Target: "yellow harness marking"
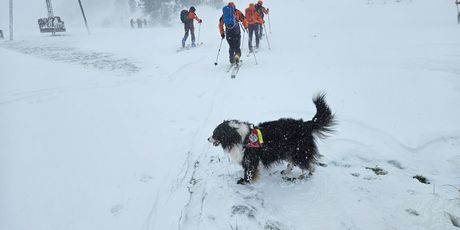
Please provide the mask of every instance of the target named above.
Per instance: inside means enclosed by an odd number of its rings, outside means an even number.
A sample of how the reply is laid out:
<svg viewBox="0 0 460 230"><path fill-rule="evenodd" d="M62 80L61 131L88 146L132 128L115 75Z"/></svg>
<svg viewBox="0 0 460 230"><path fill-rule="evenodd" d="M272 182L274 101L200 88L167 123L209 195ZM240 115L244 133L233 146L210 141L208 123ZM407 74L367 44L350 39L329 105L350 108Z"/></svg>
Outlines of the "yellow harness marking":
<svg viewBox="0 0 460 230"><path fill-rule="evenodd" d="M258 135L259 143L262 144L264 143L262 134L260 130L261 129L256 129Z"/></svg>

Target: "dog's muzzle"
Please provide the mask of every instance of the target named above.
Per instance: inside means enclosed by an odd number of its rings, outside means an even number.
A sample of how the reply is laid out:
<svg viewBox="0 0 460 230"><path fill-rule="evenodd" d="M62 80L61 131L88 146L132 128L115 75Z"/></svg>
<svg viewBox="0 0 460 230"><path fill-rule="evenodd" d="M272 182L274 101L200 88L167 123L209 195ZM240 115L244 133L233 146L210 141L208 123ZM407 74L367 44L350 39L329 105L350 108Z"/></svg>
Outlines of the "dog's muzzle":
<svg viewBox="0 0 460 230"><path fill-rule="evenodd" d="M220 145L220 141L216 140L211 137L210 138L209 136L208 141L214 145L215 146L219 146Z"/></svg>

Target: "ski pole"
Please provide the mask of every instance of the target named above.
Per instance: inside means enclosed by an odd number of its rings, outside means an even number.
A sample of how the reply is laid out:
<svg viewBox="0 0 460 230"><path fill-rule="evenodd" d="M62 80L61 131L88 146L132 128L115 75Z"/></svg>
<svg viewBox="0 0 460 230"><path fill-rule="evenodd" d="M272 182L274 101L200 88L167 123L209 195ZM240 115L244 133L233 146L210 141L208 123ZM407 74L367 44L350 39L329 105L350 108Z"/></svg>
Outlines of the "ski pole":
<svg viewBox="0 0 460 230"><path fill-rule="evenodd" d="M459 8L460 0L456 0L456 2L455 2L457 6L457 7L458 16L457 14L458 24L460 24L460 12Z"/></svg>
<svg viewBox="0 0 460 230"><path fill-rule="evenodd" d="M272 33L270 19L270 13L268 13L267 15L268 17L268 21L269 25L270 35Z"/></svg>
<svg viewBox="0 0 460 230"><path fill-rule="evenodd" d="M258 65L257 59L254 51L252 52L255 60L256 65Z"/></svg>
<svg viewBox="0 0 460 230"><path fill-rule="evenodd" d="M264 29L266 38L268 45L269 50L271 50L271 46L270 45L268 36L266 32L267 32L265 26L265 24L263 24Z"/></svg>
<svg viewBox="0 0 460 230"><path fill-rule="evenodd" d="M240 27L243 31L244 33L243 34L243 38L240 44L240 45L242 51L244 47L244 40L246 31L242 25L240 24L242 23L239 23Z"/></svg>
<svg viewBox="0 0 460 230"><path fill-rule="evenodd" d="M241 49L242 51L244 49L244 45L245 31L243 34L243 38L241 44L240 43Z"/></svg>
<svg viewBox="0 0 460 230"><path fill-rule="evenodd" d="M222 38L220 44L217 56L216 61L214 64L216 66L219 64L217 63L221 49L221 48L224 38Z"/></svg>
<svg viewBox="0 0 460 230"><path fill-rule="evenodd" d="M200 36L201 26L201 22L199 25L199 30L198 35L197 44L201 43L199 42L200 40Z"/></svg>

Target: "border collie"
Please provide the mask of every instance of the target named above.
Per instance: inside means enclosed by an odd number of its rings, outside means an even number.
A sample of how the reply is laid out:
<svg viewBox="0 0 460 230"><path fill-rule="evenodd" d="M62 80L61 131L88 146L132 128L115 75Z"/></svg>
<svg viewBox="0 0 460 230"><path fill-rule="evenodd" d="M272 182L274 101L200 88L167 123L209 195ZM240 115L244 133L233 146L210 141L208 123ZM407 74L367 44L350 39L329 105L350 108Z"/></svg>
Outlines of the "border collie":
<svg viewBox="0 0 460 230"><path fill-rule="evenodd" d="M321 156L318 151L315 140L315 136L319 138L325 138L327 134L333 132L332 128L335 124L335 118L325 100L325 94L320 94L312 98L317 111L311 121L307 121L285 118L274 121L265 122L255 126L247 122L243 122L236 120L231 120L225 121L216 127L212 136L207 139L215 146L221 145L225 153L227 153L232 160L242 165L244 172L244 177L239 179L237 183L243 184L254 182L258 177L259 162L267 168L274 164L284 161L288 162L287 168L280 173L287 176L292 170L295 165L302 170L302 176L306 169L312 174L314 165Z"/></svg>

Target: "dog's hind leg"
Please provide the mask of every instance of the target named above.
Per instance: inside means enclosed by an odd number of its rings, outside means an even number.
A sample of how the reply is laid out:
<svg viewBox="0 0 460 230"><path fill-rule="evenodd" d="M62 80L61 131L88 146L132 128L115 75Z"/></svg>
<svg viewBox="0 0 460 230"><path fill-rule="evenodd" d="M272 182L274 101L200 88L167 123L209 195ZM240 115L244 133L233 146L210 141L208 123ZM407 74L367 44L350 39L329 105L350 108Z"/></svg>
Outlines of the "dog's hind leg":
<svg viewBox="0 0 460 230"><path fill-rule="evenodd" d="M289 175L292 171L294 166L292 165L294 164L288 163L287 167L286 169L281 171L281 174L284 175Z"/></svg>

